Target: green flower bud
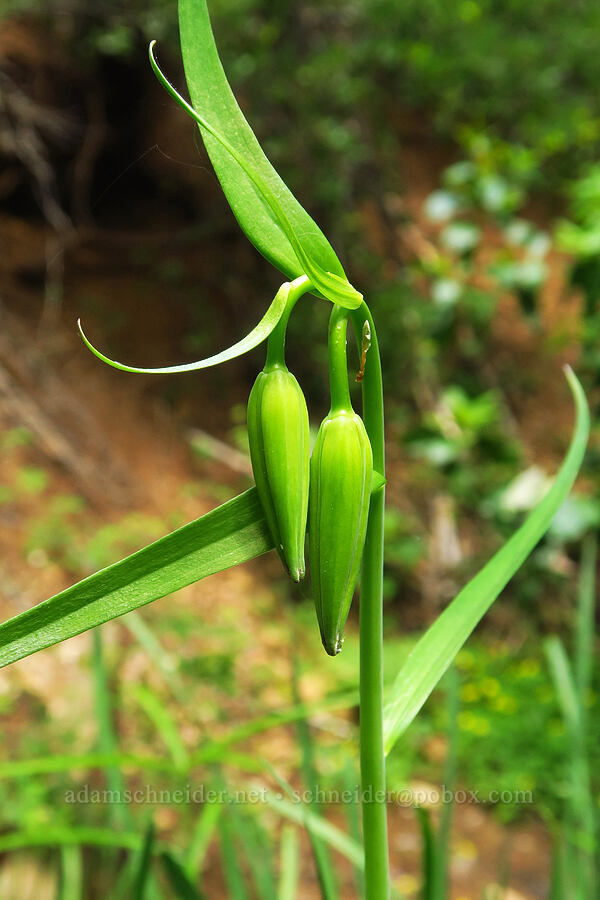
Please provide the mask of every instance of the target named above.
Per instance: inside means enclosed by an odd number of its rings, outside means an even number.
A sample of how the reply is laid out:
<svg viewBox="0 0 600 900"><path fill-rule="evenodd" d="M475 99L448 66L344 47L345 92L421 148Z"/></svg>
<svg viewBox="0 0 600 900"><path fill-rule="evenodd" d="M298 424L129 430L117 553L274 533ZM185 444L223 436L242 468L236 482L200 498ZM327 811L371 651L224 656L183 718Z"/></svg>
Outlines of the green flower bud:
<svg viewBox="0 0 600 900"><path fill-rule="evenodd" d="M323 645L329 655L335 655L341 650L343 631L349 611L361 563L366 531L371 489L373 465L371 445L361 418L349 408L332 411L321 424L311 459L309 517L309 545L314 599Z"/></svg>
<svg viewBox="0 0 600 900"><path fill-rule="evenodd" d="M305 570L304 552L308 499L309 469L309 421L305 399L296 379L282 363L266 367L257 378L249 397L247 421L251 459L257 490L275 546L292 579L297 582L303 578Z"/></svg>

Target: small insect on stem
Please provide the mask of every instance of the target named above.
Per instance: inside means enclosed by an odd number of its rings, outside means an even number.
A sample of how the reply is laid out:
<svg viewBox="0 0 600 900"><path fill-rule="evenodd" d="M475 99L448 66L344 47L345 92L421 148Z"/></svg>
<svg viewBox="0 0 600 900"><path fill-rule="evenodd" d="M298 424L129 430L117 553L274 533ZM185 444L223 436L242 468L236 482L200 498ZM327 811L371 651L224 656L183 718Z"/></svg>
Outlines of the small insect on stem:
<svg viewBox="0 0 600 900"><path fill-rule="evenodd" d="M362 330L361 345L361 359L360 368L356 376L356 382L360 382L363 380L367 353L371 345L371 331L369 321L365 320Z"/></svg>

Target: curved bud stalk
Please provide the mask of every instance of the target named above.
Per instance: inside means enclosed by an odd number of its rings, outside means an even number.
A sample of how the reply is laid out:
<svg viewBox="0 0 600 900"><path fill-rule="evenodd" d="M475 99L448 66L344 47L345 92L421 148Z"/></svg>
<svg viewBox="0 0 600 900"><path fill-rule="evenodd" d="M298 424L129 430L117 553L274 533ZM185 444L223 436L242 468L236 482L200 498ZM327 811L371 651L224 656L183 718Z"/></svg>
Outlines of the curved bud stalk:
<svg viewBox="0 0 600 900"><path fill-rule="evenodd" d="M314 599L323 644L327 654L336 655L342 648L343 634L360 568L367 526L373 471L373 457L370 442L361 418L352 409L349 393L346 356L347 313L335 306L331 316L329 338L330 358L331 410L321 425L311 459L309 514L309 543Z"/></svg>
<svg viewBox="0 0 600 900"><path fill-rule="evenodd" d="M305 276L301 276L292 282L283 284L261 320L244 338L219 353L195 362L185 364L154 368L136 367L119 362L106 356L91 343L84 332L79 319L78 326L82 339L90 351L102 361L118 370L140 374L173 374L193 371L214 366L233 359L246 353L264 341L276 327L289 305L293 305L300 296L310 289L310 280Z"/></svg>

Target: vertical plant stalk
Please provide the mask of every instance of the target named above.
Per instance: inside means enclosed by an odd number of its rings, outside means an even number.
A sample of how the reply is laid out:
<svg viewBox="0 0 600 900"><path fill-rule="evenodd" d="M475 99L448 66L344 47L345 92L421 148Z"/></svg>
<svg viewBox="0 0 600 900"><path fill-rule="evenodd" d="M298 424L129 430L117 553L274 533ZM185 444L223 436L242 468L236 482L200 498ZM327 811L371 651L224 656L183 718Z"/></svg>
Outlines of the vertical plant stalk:
<svg viewBox="0 0 600 900"><path fill-rule="evenodd" d="M360 594L360 741L361 799L365 861L365 900L387 900L390 894L384 741L383 736L383 559L385 494L383 486L372 495L363 557ZM366 358L362 382L363 404L363 418L372 447L374 471L385 475L383 388L380 357L374 322L364 301L358 309L350 313L361 356L364 322L369 322L371 343Z"/></svg>

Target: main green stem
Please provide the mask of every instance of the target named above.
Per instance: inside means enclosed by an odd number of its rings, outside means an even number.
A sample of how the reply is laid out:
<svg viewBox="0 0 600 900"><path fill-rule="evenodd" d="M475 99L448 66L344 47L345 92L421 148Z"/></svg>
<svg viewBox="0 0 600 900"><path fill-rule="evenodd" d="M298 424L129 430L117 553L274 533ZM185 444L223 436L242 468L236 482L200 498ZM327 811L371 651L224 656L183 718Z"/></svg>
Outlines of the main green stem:
<svg viewBox="0 0 600 900"><path fill-rule="evenodd" d="M383 486L372 494L362 564L360 599L360 732L361 800L365 865L365 900L387 900L390 896L387 821L385 762L383 731L383 560L385 494ZM362 381L363 399L363 418L372 448L374 470L385 476L385 460L383 389L380 356L373 318L366 304L362 303L358 309L351 312L335 306L330 319L329 354L332 411L350 408L346 351L346 333L348 317L352 320L361 358L365 321L370 325L370 342L366 354ZM270 339L267 363L275 364L283 354L283 344L287 319L295 301L307 287L299 278L293 285L294 294L283 317Z"/></svg>
<svg viewBox="0 0 600 900"><path fill-rule="evenodd" d="M360 596L360 755L363 831L365 862L365 900L388 900L390 893L387 822L385 762L383 731L383 562L385 494L382 487L372 495L363 557ZM371 343L367 354L363 380L363 417L372 448L374 469L385 476L383 386L379 350L373 319L367 306L364 302L351 316L357 341L360 349L365 319L370 323Z"/></svg>

